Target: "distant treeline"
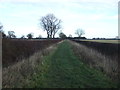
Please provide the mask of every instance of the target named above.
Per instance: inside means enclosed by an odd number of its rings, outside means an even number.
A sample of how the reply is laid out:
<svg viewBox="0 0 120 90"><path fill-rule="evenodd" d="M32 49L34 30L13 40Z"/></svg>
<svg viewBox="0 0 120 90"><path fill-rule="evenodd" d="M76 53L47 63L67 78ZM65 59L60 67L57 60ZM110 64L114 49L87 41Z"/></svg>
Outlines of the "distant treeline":
<svg viewBox="0 0 120 90"><path fill-rule="evenodd" d="M68 39L81 39L94 40L120 40L120 39L116 38L95 38L89 39L85 37L65 37Z"/></svg>
<svg viewBox="0 0 120 90"><path fill-rule="evenodd" d="M85 37L71 37L59 38L61 37L53 38L46 38L40 37L42 38L37 37L35 38L30 38L32 39L26 38L10 38L15 40L15 39L19 40L17 39L22 40L24 39L29 40L50 40L63 39L73 39L71 40L76 39L81 39L94 40L120 40L120 39L116 38L94 38L90 39Z"/></svg>

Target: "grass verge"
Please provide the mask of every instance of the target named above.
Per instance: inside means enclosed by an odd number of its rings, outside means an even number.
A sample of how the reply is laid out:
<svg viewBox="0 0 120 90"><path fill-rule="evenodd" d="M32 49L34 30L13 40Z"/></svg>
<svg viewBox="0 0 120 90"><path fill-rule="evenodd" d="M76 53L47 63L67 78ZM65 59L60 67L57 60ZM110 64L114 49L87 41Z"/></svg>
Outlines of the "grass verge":
<svg viewBox="0 0 120 90"><path fill-rule="evenodd" d="M83 41L89 41L93 42L106 43L111 43L116 44L120 44L120 40L80 40Z"/></svg>

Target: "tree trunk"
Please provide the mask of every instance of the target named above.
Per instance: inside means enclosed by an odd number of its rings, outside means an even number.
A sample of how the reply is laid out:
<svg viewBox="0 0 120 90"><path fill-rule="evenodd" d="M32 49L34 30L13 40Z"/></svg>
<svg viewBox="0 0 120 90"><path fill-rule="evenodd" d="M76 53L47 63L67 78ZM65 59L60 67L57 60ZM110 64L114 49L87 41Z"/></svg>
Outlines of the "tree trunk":
<svg viewBox="0 0 120 90"><path fill-rule="evenodd" d="M52 29L50 33L50 38L52 38Z"/></svg>
<svg viewBox="0 0 120 90"><path fill-rule="evenodd" d="M55 32L53 35L53 38L55 38Z"/></svg>
<svg viewBox="0 0 120 90"><path fill-rule="evenodd" d="M49 36L49 32L47 32L47 38L51 38Z"/></svg>

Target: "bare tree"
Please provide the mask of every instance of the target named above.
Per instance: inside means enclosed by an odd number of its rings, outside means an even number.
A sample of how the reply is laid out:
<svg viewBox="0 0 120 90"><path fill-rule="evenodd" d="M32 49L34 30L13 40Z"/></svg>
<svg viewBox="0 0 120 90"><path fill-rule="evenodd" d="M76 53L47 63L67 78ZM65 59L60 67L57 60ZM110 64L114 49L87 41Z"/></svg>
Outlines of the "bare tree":
<svg viewBox="0 0 120 90"><path fill-rule="evenodd" d="M0 33L2 34L2 38L6 38L6 35L3 30L3 26L0 22Z"/></svg>
<svg viewBox="0 0 120 90"><path fill-rule="evenodd" d="M3 26L0 22L0 32L3 32L2 28L3 30Z"/></svg>
<svg viewBox="0 0 120 90"><path fill-rule="evenodd" d="M39 35L38 38L42 38L42 35Z"/></svg>
<svg viewBox="0 0 120 90"><path fill-rule="evenodd" d="M23 35L22 34L21 39L25 39L25 36Z"/></svg>
<svg viewBox="0 0 120 90"><path fill-rule="evenodd" d="M8 37L11 38L15 38L16 36L15 37L15 32L13 31L8 31Z"/></svg>
<svg viewBox="0 0 120 90"><path fill-rule="evenodd" d="M75 32L76 35L77 33L78 37L80 37L85 34L84 30L82 29L77 29Z"/></svg>
<svg viewBox="0 0 120 90"><path fill-rule="evenodd" d="M59 32L59 37L63 39L65 39L67 37L62 31L60 34Z"/></svg>
<svg viewBox="0 0 120 90"><path fill-rule="evenodd" d="M40 24L44 30L45 31L47 32L47 38L54 38L55 36L55 35L61 27L61 20L57 19L53 14L47 14L47 15L41 18L40 20Z"/></svg>
<svg viewBox="0 0 120 90"><path fill-rule="evenodd" d="M33 37L33 33L30 33L27 35L28 39L32 39Z"/></svg>
<svg viewBox="0 0 120 90"><path fill-rule="evenodd" d="M68 37L72 37L72 35L70 33Z"/></svg>

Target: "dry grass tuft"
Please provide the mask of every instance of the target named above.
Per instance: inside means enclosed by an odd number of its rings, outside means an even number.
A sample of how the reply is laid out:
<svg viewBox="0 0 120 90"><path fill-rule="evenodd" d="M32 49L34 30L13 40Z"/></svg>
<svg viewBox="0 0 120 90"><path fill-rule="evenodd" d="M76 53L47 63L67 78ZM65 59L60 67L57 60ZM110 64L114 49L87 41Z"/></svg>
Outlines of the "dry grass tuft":
<svg viewBox="0 0 120 90"><path fill-rule="evenodd" d="M75 54L79 56L82 61L83 59L83 62L87 63L91 68L95 68L99 70L100 70L105 73L110 77L112 78L110 79L116 79L117 81L118 77L118 64L117 60L113 60L110 58L104 55L103 55L97 51L92 49L93 48L89 48L85 46L72 41L69 42L73 45L73 49L75 53Z"/></svg>

